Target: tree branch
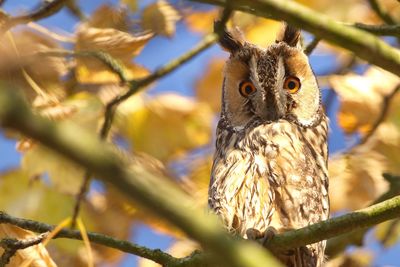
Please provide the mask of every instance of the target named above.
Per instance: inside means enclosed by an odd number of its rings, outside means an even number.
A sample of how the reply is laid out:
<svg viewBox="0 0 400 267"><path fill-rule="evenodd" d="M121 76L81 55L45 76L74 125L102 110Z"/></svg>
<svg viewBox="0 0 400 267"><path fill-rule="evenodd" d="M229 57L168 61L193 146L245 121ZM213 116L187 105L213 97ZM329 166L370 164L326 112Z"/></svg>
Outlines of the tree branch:
<svg viewBox="0 0 400 267"><path fill-rule="evenodd" d="M400 25L396 24L397 25L369 25L361 23L357 23L353 24L343 24L349 26L353 26L359 29L370 32L371 33L376 35L387 36L394 36L399 38L400 36Z"/></svg>
<svg viewBox="0 0 400 267"><path fill-rule="evenodd" d="M21 24L25 24L33 21L37 21L44 18L48 17L56 13L63 8L66 3L69 0L54 0L52 1L47 1L47 4L41 6L36 10L28 14L13 17L9 17L6 21L1 27L0 32L4 32L17 25Z"/></svg>
<svg viewBox="0 0 400 267"><path fill-rule="evenodd" d="M389 109L391 101L400 90L400 84L398 84L389 95L384 96L381 111L378 118L372 126L372 127L361 140L357 146L360 145L365 144L371 137L376 131L380 124L386 119Z"/></svg>
<svg viewBox="0 0 400 267"><path fill-rule="evenodd" d="M305 47L304 52L305 54L309 56L313 51L316 47L320 41L321 39L317 37L314 37L312 41Z"/></svg>
<svg viewBox="0 0 400 267"><path fill-rule="evenodd" d="M0 245L4 250L4 251L0 259L0 267L3 267L7 265L18 250L27 248L36 245L40 243L47 237L48 233L49 232L45 232L35 237L21 240L19 240L12 238L5 238L0 240ZM0 217L2 215L1 211L0 213Z"/></svg>
<svg viewBox="0 0 400 267"><path fill-rule="evenodd" d="M112 124L114 114L116 106L137 92L144 87L157 80L161 78L175 70L212 45L217 41L217 35L213 34L209 34L204 37L203 40L192 49L180 57L172 61L161 67L148 76L139 80L131 80L129 90L124 94L120 95L116 97L108 103L106 107L104 124L101 128L101 136L107 136Z"/></svg>
<svg viewBox="0 0 400 267"><path fill-rule="evenodd" d="M184 231L189 236L196 240L205 248L213 252L213 256L223 265L236 267L281 266L267 251L253 242L243 241L231 238L222 228L216 216L209 214L205 214L204 210L197 208L194 200L175 185L173 181L164 177L156 176L137 163L128 162L116 152L112 146L101 141L94 135L86 131L69 121L64 121L56 123L42 117L33 114L21 98L16 95L17 90L3 86L0 90L0 124L6 127L14 129L40 142L44 145L56 151L85 168L106 183L113 186L128 198L143 206L158 216L164 218Z"/></svg>
<svg viewBox="0 0 400 267"><path fill-rule="evenodd" d="M88 232L89 240L94 243L117 249L121 251L139 256L153 261L162 265L167 265L181 260L172 256L157 249L155 250L140 246L127 241L115 239L115 238L98 233ZM14 225L24 229L40 233L46 233L54 230L55 226L31 220L14 217L0 211L0 223L5 223ZM53 238L67 238L71 239L82 240L82 236L79 230L63 229ZM1 240L0 244L4 249L4 247Z"/></svg>
<svg viewBox="0 0 400 267"><path fill-rule="evenodd" d="M400 195L387 200L364 209L318 223L296 230L289 231L284 233L275 235L267 244L268 248L274 250L285 250L317 242L346 233L351 235L360 232L364 233L366 228L373 226L384 221L400 217ZM121 240L98 233L89 232L88 236L91 242L117 249L124 252L140 256L149 259L166 266L214 266L210 263L210 259L205 253L196 252L184 258L176 258L168 254L157 249L153 250L137 245L127 241ZM55 226L35 221L13 217L0 211L0 223L7 223L29 230L40 233L51 232ZM63 229L54 238L66 238L82 240L79 230ZM392 190L383 196L376 201L386 197L396 195L399 191L398 186Z"/></svg>
<svg viewBox="0 0 400 267"><path fill-rule="evenodd" d="M369 33L354 27L346 26L333 20L325 15L312 10L294 1L282 0L254 0L250 1L244 0L234 0L230 5L231 9L239 10L260 16L274 19L283 20L298 27L306 30L318 37L334 44L338 45L351 51L359 57L369 62L387 70L395 74L400 75L400 52L375 36ZM192 0L190 1L202 2L216 5L225 6L226 0Z"/></svg>
<svg viewBox="0 0 400 267"><path fill-rule="evenodd" d="M349 213L345 215L323 221L300 229L287 232L278 235L274 237L268 242L267 247L273 250L284 250L290 247L298 247L335 237L345 233L367 228L385 221L400 217L400 196L397 196L390 199L361 210Z"/></svg>
<svg viewBox="0 0 400 267"><path fill-rule="evenodd" d="M369 3L371 7L375 12L382 20L388 24L395 24L395 22L391 16L386 12L383 9L377 1L378 0L368 0Z"/></svg>

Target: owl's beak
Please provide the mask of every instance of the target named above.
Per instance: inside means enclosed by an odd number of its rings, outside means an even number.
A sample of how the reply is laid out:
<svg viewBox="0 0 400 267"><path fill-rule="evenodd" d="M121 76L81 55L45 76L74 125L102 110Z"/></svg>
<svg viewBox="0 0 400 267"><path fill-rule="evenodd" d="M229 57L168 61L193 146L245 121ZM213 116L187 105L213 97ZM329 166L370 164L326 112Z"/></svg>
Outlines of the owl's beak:
<svg viewBox="0 0 400 267"><path fill-rule="evenodd" d="M276 121L284 117L285 113L285 107L283 104L284 94L283 96L281 90L276 90L276 88L267 87L266 91L265 100L265 107L266 105L265 114L265 119L269 121Z"/></svg>

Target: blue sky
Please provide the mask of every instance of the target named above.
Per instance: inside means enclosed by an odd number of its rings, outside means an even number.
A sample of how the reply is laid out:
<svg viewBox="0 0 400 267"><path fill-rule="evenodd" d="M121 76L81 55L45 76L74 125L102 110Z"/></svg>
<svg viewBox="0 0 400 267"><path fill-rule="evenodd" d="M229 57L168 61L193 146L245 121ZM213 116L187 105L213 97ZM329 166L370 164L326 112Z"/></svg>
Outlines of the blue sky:
<svg viewBox="0 0 400 267"><path fill-rule="evenodd" d="M178 43L175 39L169 39L161 37L154 38L145 48L141 54L136 58L136 62L141 64L152 70L164 64L182 54L196 44L201 38L201 36L189 32L182 23L178 23L176 36L180 39ZM150 90L149 94L154 94L166 91L175 91L181 94L191 96L195 93L192 90L194 81L200 74L211 57L216 56L228 56L216 45L210 48L181 68L157 82L156 87ZM148 247L166 249L173 240L169 237L155 233L144 225L137 227L132 235L132 240L137 243ZM378 256L373 266L400 266L399 262L400 244L390 249L385 250L376 242L371 233L368 238L368 246L375 251ZM336 123L335 115L340 104L335 99L329 111L331 133L329 140L330 152L333 153L348 147L349 143ZM15 142L5 138L0 130L0 170L2 171L19 165L20 155L15 149ZM55 16L40 21L41 24L52 29L62 29L69 32L72 32L77 21L64 10L63 10ZM310 59L312 65L317 75L325 73L335 65L335 58L328 54L314 53ZM6 1L4 8L12 14L24 10L34 7L39 1L22 0L20 1ZM97 6L100 1L86 0L87 1L79 1L84 12L88 14ZM128 255L121 266L136 266L136 257L132 255ZM140 7L152 1L145 1L140 1ZM324 100L327 91L322 88ZM107 3L115 3L118 1L101 1ZM162 46L162 52L154 53L154 51L159 51Z"/></svg>

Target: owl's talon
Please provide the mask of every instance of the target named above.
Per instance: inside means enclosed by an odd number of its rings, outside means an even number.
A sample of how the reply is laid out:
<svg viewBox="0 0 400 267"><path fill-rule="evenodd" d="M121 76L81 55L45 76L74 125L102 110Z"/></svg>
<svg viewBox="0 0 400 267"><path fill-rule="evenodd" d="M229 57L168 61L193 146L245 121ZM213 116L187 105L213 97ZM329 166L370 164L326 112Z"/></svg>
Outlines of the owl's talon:
<svg viewBox="0 0 400 267"><path fill-rule="evenodd" d="M269 226L264 233L263 236L260 241L263 246L266 246L271 239L278 233L276 229L274 227L270 226Z"/></svg>
<svg viewBox="0 0 400 267"><path fill-rule="evenodd" d="M259 230L252 228L250 228L246 230L246 235L249 240L258 240L263 237L263 235Z"/></svg>

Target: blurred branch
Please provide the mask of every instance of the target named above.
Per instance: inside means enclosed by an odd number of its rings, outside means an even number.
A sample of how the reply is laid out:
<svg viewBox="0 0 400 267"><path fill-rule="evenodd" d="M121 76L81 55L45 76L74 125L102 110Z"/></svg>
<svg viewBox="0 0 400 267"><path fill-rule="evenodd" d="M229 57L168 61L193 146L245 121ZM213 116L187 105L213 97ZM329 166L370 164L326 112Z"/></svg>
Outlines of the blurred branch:
<svg viewBox="0 0 400 267"><path fill-rule="evenodd" d="M346 249L347 246L351 245L355 245L362 246L365 233L371 228L365 228L367 229L362 229L351 232L344 235L341 235L328 240L326 250L326 255L331 258L334 257ZM389 183L389 187L388 191L383 194L370 205L373 205L379 203L400 195L400 177L396 176L393 176L389 174L383 174L384 179Z"/></svg>
<svg viewBox="0 0 400 267"><path fill-rule="evenodd" d="M68 0L66 4L66 6L72 15L73 15L77 18L82 21L87 19L85 15L82 11L78 5L75 0Z"/></svg>
<svg viewBox="0 0 400 267"><path fill-rule="evenodd" d="M47 1L44 5L40 6L37 10L33 11L30 13L23 15L11 17L8 17L0 29L1 29L0 32L4 32L17 25L24 24L42 19L50 16L56 13L63 8L66 3L69 0L55 0L51 1Z"/></svg>
<svg viewBox="0 0 400 267"><path fill-rule="evenodd" d="M383 9L379 3L378 4L377 0L368 0L369 3L371 7L375 12L382 20L388 24L395 24L395 22L391 16L385 11Z"/></svg>
<svg viewBox="0 0 400 267"><path fill-rule="evenodd" d="M312 41L305 47L304 52L305 54L309 56L313 51L316 47L320 41L321 39L317 37L314 37Z"/></svg>
<svg viewBox="0 0 400 267"><path fill-rule="evenodd" d="M384 96L381 111L379 115L379 116L375 122L372 127L360 141L357 145L361 145L366 143L375 132L382 122L386 119L389 109L391 101L400 90L400 84L398 84L389 95Z"/></svg>
<svg viewBox="0 0 400 267"><path fill-rule="evenodd" d="M18 250L27 248L36 245L40 243L47 237L48 233L48 231L45 232L35 237L21 240L19 240L12 238L5 238L0 240L0 245L4 250L4 251L0 259L0 267L5 267L10 261L17 251ZM0 216L2 215L0 212Z"/></svg>
<svg viewBox="0 0 400 267"><path fill-rule="evenodd" d="M387 70L395 74L400 75L400 52L377 37L369 33L354 27L346 26L337 22L325 15L312 10L294 1L282 0L255 0L251 1L245 0L236 0L231 2L230 7L235 10L239 10L263 17L287 21L287 22L312 33L316 36L327 41L347 49L351 51L359 57L369 62ZM193 1L207 3L216 5L225 6L226 0L190 0Z"/></svg>
<svg viewBox="0 0 400 267"><path fill-rule="evenodd" d="M396 24L397 25L369 25L361 23L356 23L351 25L362 30L367 31L371 33L376 35L387 36L391 36L400 37L400 25ZM347 24L346 24L346 25L351 26Z"/></svg>
<svg viewBox="0 0 400 267"><path fill-rule="evenodd" d="M123 195L146 208L154 214L165 219L183 230L187 235L196 240L208 251L213 252L213 257L225 266L239 267L282 266L266 250L253 242L235 239L225 232L216 216L204 212L204 210L196 206L194 199L176 186L175 182L159 174L157 175L147 170L144 164L128 162L116 152L114 148L87 131L68 121L54 122L34 114L21 97L16 94L17 90L3 86L0 91L0 125L16 130L38 141L88 170L104 182L113 186Z"/></svg>

